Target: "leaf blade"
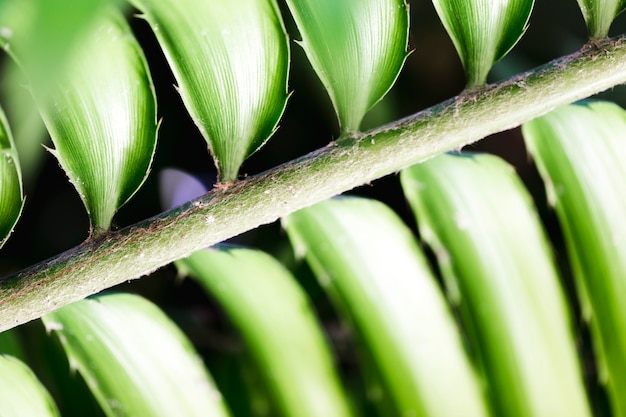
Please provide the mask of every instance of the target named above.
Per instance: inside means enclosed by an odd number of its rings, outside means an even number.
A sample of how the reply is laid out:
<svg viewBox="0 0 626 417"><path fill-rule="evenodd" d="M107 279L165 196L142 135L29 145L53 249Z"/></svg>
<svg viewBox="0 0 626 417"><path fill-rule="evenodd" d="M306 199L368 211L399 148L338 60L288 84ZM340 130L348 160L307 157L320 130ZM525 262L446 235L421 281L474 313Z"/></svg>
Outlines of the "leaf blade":
<svg viewBox="0 0 626 417"><path fill-rule="evenodd" d="M480 358L487 378L496 415L518 416L539 415L590 415L575 346L570 330L571 320L545 238L528 195L511 167L498 158L490 155L442 155L402 171L401 179L404 192L417 218L420 233L436 254L448 289L458 304L472 343Z"/></svg>
<svg viewBox="0 0 626 417"><path fill-rule="evenodd" d="M409 21L408 6L403 0L338 1L330 0L288 0L287 4L296 22L302 38L301 44L315 71L326 88L335 108L343 133L358 131L363 117L389 90L397 78L407 56L408 30Z"/></svg>
<svg viewBox="0 0 626 417"><path fill-rule="evenodd" d="M615 18L626 9L626 0L578 0L578 4L581 10L587 26L591 39L601 39L607 37L611 25Z"/></svg>
<svg viewBox="0 0 626 417"><path fill-rule="evenodd" d="M295 280L275 259L260 251L233 247L218 247L197 252L185 259L176 262L180 269L194 277L210 295L216 298L242 336L261 370L269 390L282 415L295 417L352 416L333 365L330 352L308 299Z"/></svg>
<svg viewBox="0 0 626 417"><path fill-rule="evenodd" d="M120 12L112 9L100 15L83 42L79 43L57 88L49 106L44 101L40 111L55 146L53 151L84 203L91 221L92 233L99 234L108 230L115 212L132 197L147 177L155 150L157 130L155 93L143 53Z"/></svg>
<svg viewBox="0 0 626 417"><path fill-rule="evenodd" d="M51 396L30 368L21 361L16 358L9 355L0 354L0 387L0 415L10 417L46 416L55 417L61 416Z"/></svg>
<svg viewBox="0 0 626 417"><path fill-rule="evenodd" d="M357 331L364 350L372 355L384 386L396 409L396 415L454 415L477 416L488 415L482 392L463 348L458 330L426 264L410 232L390 209L377 201L354 198L345 198L323 202L292 214L283 219L283 224L297 254L304 255L322 285L328 292L342 317Z"/></svg>
<svg viewBox="0 0 626 417"><path fill-rule="evenodd" d="M18 156L15 147L13 137L8 125L6 117L2 109L0 107L0 247L2 247L13 230L21 214L24 203L22 179Z"/></svg>
<svg viewBox="0 0 626 417"><path fill-rule="evenodd" d="M623 162L626 157L626 112L617 105L606 102L591 102L562 107L523 126L525 142L538 167L547 188L549 199L554 206L563 229L577 288L581 299L584 318L590 321L593 342L598 356L601 382L607 385L610 400L617 415L626 415L626 402L621 394L626 387L626 369L622 359L626 352L626 311L622 298L626 290L623 279L626 274L626 251L622 243L626 236L626 222L622 219L626 207L626 189L623 184L626 173Z"/></svg>
<svg viewBox="0 0 626 417"><path fill-rule="evenodd" d="M452 39L466 71L468 87L483 85L486 81L488 73L495 62L501 59L514 47L526 30L532 9L534 4L534 0L502 0L495 2L488 0L467 1L463 0L434 0L433 4L445 28Z"/></svg>
<svg viewBox="0 0 626 417"><path fill-rule="evenodd" d="M41 317L48 330L57 334L72 364L82 375L107 416L130 415L170 416L174 415L199 416L229 416L228 411L211 379L189 341L178 328L158 307L138 296L120 293L97 296L74 303Z"/></svg>
<svg viewBox="0 0 626 417"><path fill-rule="evenodd" d="M240 0L224 2L133 0L133 4L141 10L155 33L178 83L178 89L186 107L208 144L220 174L220 181L235 181L242 162L264 144L274 132L285 108L287 99L287 82L290 54L285 30L275 0Z"/></svg>

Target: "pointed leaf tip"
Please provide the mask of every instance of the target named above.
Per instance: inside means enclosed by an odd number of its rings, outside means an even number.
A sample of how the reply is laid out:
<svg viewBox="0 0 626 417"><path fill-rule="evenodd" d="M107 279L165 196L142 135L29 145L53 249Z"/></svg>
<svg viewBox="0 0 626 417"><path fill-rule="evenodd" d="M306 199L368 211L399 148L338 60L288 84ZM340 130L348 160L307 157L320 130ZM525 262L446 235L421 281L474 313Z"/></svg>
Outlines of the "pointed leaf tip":
<svg viewBox="0 0 626 417"><path fill-rule="evenodd" d="M390 89L397 78L407 56L408 31L409 23L408 5L402 0L342 0L287 0L287 4L299 29L302 40L301 44L313 67L328 92L335 108L343 133L358 131L365 113L377 103Z"/></svg>
<svg viewBox="0 0 626 417"><path fill-rule="evenodd" d="M591 39L599 39L607 37L611 24L618 15L626 9L626 0L577 0L586 23Z"/></svg>
<svg viewBox="0 0 626 417"><path fill-rule="evenodd" d="M244 160L261 147L273 133L286 106L289 59L289 44L275 0L196 1L192 0L132 0L133 5L140 9L151 26L164 52L177 81L180 94L184 103L208 144L220 174L220 181L224 182L236 180L239 169Z"/></svg>
<svg viewBox="0 0 626 417"><path fill-rule="evenodd" d="M460 57L466 72L469 88L485 84L488 74L494 63L503 58L514 46L525 32L535 0L475 0L471 1L461 0L432 0L435 8L443 24L451 38Z"/></svg>
<svg viewBox="0 0 626 417"><path fill-rule="evenodd" d="M111 8L95 20L83 42L78 43L69 60L64 76L59 79L58 88L52 91L50 100L40 99L41 112L55 147L55 155L84 202L91 221L92 233L98 234L109 229L113 215L134 194L144 181L150 167L156 144L156 104L152 83L143 53L120 12Z"/></svg>

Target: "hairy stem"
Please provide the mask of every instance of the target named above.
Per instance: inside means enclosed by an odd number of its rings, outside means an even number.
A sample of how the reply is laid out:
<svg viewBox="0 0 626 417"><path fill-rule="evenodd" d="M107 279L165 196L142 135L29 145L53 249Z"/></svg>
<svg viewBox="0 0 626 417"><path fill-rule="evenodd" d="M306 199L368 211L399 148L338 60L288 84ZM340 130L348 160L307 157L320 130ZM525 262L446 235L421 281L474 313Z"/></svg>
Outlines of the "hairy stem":
<svg viewBox="0 0 626 417"><path fill-rule="evenodd" d="M465 92L459 96L406 118L356 137L344 137L326 147L258 175L239 182L227 189L216 189L189 203L118 231L106 234L20 272L0 279L0 331L37 318L50 311L122 282L148 274L158 268L198 250L275 220L292 212L394 172L443 152L459 148L494 133L515 127L555 108L595 94L626 81L626 37L586 46L578 52L504 82Z"/></svg>

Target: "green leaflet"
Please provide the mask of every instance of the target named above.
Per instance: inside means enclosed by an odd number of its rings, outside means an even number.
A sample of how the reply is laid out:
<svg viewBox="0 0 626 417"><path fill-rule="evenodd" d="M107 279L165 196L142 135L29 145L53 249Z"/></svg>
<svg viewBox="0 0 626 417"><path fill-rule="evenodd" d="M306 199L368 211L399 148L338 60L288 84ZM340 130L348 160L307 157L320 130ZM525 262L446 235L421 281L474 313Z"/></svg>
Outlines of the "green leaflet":
<svg viewBox="0 0 626 417"><path fill-rule="evenodd" d="M616 416L626 416L626 334L626 233L626 129L626 112L617 105L606 102L590 102L562 107L523 126L525 141L538 166L547 188L549 199L555 208L562 227L585 318L589 321L599 363L601 382L607 385L610 399Z"/></svg>
<svg viewBox="0 0 626 417"><path fill-rule="evenodd" d="M469 88L485 84L488 73L494 64L508 53L518 41L526 30L529 18L534 4L534 0L471 0L432 0L442 22L453 41L465 69Z"/></svg>
<svg viewBox="0 0 626 417"><path fill-rule="evenodd" d="M357 131L366 112L384 96L394 83L407 56L408 28L409 22L408 5L402 0L286 0L300 32L302 39L301 44L313 67L329 94L338 116L343 133Z"/></svg>
<svg viewBox="0 0 626 417"><path fill-rule="evenodd" d="M189 341L180 330L158 307L138 296L120 293L97 296L68 305L42 318L47 330L56 333L72 365L81 374L107 416L207 416L224 417L229 415L221 396Z"/></svg>
<svg viewBox="0 0 626 417"><path fill-rule="evenodd" d="M138 189L147 176L156 144L156 104L151 80L143 53L121 14L111 8L94 22L83 42L77 43L63 77L59 80L57 89L52 90L49 105L43 102L41 113L55 146L52 152L57 158L81 197L88 211L92 226L92 233L99 234L109 229L113 215Z"/></svg>
<svg viewBox="0 0 626 417"><path fill-rule="evenodd" d="M45 127L31 97L25 93L24 85L29 84L39 97L45 99L56 86L55 82L64 70L74 45L83 38L85 33L107 4L120 4L125 0L92 0L88 1L66 0L0 0L0 45L8 55L17 61L18 65L5 65L3 75L0 79L0 87L6 100L5 109L10 116L25 184L33 183L46 155L42 150L41 143L45 135ZM28 71L28 81L25 81L24 69Z"/></svg>
<svg viewBox="0 0 626 417"><path fill-rule="evenodd" d="M581 8L588 30L589 34L592 39L599 39L607 37L611 25L614 19L622 12L626 9L626 0L578 0L579 7Z"/></svg>
<svg viewBox="0 0 626 417"><path fill-rule="evenodd" d="M436 254L448 290L453 300L459 305L461 316L474 350L483 366L490 392L495 416L523 417L534 416L590 416L575 343L571 333L571 321L549 247L530 197L512 168L497 157L489 155L456 155L444 154L403 171L401 177L403 189L416 215L420 233Z"/></svg>
<svg viewBox="0 0 626 417"><path fill-rule="evenodd" d="M0 108L0 248L4 243L12 231L20 216L23 206L23 198L22 181L20 168L16 150L15 150L13 138L4 113Z"/></svg>
<svg viewBox="0 0 626 417"><path fill-rule="evenodd" d="M327 290L339 312L358 334L364 356L371 357L382 384L384 395L389 397L395 410L384 415L411 416L488 416L481 388L464 350L459 332L443 297L411 232L389 208L377 201L355 198L342 198L323 202L294 213L283 219L283 224L297 254L304 255L323 287Z"/></svg>
<svg viewBox="0 0 626 417"><path fill-rule="evenodd" d="M60 416L57 408L53 400L48 392L29 367L19 360L9 355L0 354L0 387L0 415L4 417L48 417L46 416L56 417Z"/></svg>
<svg viewBox="0 0 626 417"><path fill-rule="evenodd" d="M220 174L220 182L235 181L242 162L264 144L273 133L286 105L289 58L289 47L284 27L275 0L239 0L217 1L173 0L131 0L144 14L159 42L178 82L178 88L184 103L208 144Z"/></svg>
<svg viewBox="0 0 626 417"><path fill-rule="evenodd" d="M180 270L193 276L223 308L233 324L240 332L252 357L261 371L266 387L282 417L346 417L352 415L346 400L346 395L339 383L330 352L310 303L292 276L274 259L265 253L249 249L229 247L220 247L198 251L177 263Z"/></svg>

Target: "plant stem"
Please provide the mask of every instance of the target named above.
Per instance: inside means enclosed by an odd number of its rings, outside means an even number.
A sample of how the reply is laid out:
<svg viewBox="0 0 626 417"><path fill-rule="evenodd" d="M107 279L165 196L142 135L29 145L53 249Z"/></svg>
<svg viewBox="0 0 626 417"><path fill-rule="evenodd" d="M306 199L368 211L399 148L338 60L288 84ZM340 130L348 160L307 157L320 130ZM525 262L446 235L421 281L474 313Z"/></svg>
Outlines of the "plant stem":
<svg viewBox="0 0 626 417"><path fill-rule="evenodd" d="M459 148L489 135L518 126L555 108L600 92L626 81L626 36L588 45L578 52L501 83L467 91L456 97L406 118L355 137L344 137L319 150L223 189L215 189L204 196L189 203L133 225L86 242L57 256L12 275L0 279L0 331L34 319L57 308L128 280L140 277L191 253L275 220L290 213L447 151Z"/></svg>

